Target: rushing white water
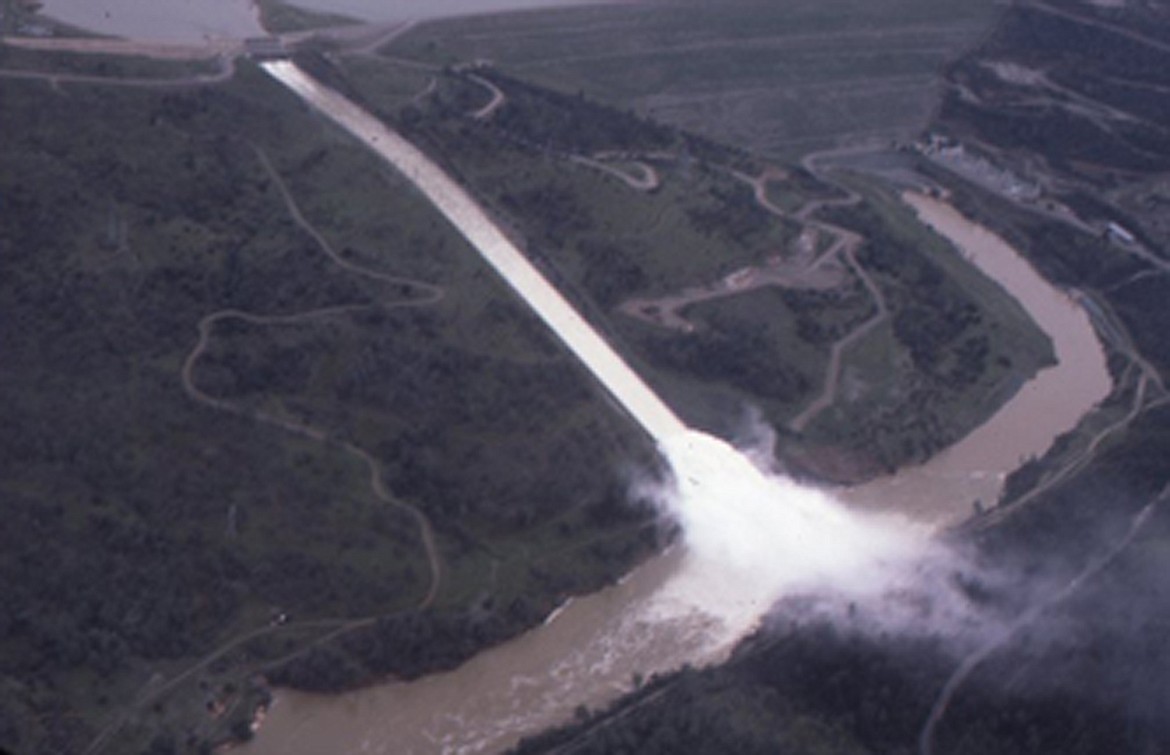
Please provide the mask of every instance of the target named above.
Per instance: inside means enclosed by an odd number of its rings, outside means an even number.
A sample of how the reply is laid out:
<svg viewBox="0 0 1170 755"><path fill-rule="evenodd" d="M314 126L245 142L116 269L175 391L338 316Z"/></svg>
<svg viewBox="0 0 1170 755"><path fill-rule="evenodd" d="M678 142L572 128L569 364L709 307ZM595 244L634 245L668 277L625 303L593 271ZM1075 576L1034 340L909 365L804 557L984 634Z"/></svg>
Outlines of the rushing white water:
<svg viewBox="0 0 1170 755"><path fill-rule="evenodd" d="M322 85L289 61L272 61L262 64L266 70L307 102L357 138L395 167L445 216L639 424L658 442L683 432L684 426L674 414L610 346L542 275L508 237L502 232L468 193L423 153L376 118L336 92Z"/></svg>
<svg viewBox="0 0 1170 755"><path fill-rule="evenodd" d="M894 517L871 517L851 511L821 491L799 485L790 479L761 471L741 453L721 440L696 432L690 432L668 439L661 447L676 476L676 489L665 493L666 504L681 523L687 548L678 577L664 586L662 600L719 618L724 634L721 641L733 642L751 629L778 598L794 592L831 592L854 600L881 594L910 568L918 564L929 543L929 531Z"/></svg>
<svg viewBox="0 0 1170 755"><path fill-rule="evenodd" d="M497 752L515 745L520 738L568 720L579 705L596 707L631 689L634 677L672 671L684 662L699 666L720 662L746 634L755 628L780 597L817 596L822 615L847 616L846 606L861 605L868 621L883 629L956 632L967 618L945 577L954 560L929 539L928 532L893 519L867 518L848 512L826 495L762 471L725 442L697 432L685 431L662 441L661 448L676 477L655 494L684 527L683 546L635 571L623 584L572 601L541 627L480 654L456 670L405 683L394 682L336 697L280 692L258 737L246 747L249 755L297 755L328 751L337 755Z"/></svg>
<svg viewBox="0 0 1170 755"><path fill-rule="evenodd" d="M674 482L656 493L661 503L683 526L684 548L639 570L628 583L573 602L542 628L481 654L456 671L333 698L282 693L259 737L248 747L252 753L475 752L502 749L526 735L567 719L577 705L602 703L629 687L631 676L671 671L684 660L698 665L718 661L763 618L778 598L796 593L830 594L845 601L883 601L920 575L934 548L927 531L890 518L880 519L854 514L824 494L762 470L727 443L687 428L533 266L462 188L416 148L376 119L288 62L269 62L268 72L396 167L440 210L655 440L674 473Z"/></svg>
<svg viewBox="0 0 1170 755"><path fill-rule="evenodd" d="M658 444L674 471L678 487L671 497L687 538L690 553L704 562L704 572L715 574L724 567L743 571L751 590L741 594L720 585L717 592L695 604L713 606L722 597L756 617L781 588L811 580L833 585L861 569L876 583L882 582L880 564L897 561L907 550L906 527L877 527L820 493L778 477L765 475L744 456L721 441L688 429L504 235L469 194L412 144L339 94L319 84L289 61L274 61L263 64L271 74L393 164L442 212Z"/></svg>

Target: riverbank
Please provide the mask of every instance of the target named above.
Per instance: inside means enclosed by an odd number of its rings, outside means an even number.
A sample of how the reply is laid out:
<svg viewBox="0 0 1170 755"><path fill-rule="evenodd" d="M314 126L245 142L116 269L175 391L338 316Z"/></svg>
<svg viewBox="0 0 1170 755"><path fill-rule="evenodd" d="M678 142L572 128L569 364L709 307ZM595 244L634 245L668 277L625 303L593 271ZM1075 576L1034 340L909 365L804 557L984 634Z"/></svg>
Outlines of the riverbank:
<svg viewBox="0 0 1170 755"><path fill-rule="evenodd" d="M579 706L599 707L634 688L642 678L690 664L716 664L748 627L729 641L723 628L713 632L709 616L656 610L669 601L674 587L694 578L691 560L677 552L649 561L617 586L571 602L553 621L481 654L459 668L406 683L394 682L332 697L280 690L259 735L247 748L248 753L368 752L498 751L515 745L521 738L568 719ZM1026 455L1041 453L1110 390L1102 349L1083 310L1038 275L1022 257L1001 240L939 201L907 196L920 218L954 243L974 265L1005 288L1052 339L1059 363L1039 374L975 432L928 463L854 489L843 496L855 503L881 507L934 526L960 521L972 512L970 494L996 496L1004 478ZM1076 392L1057 389L1074 377L1082 378ZM1060 407L1043 401L1055 397Z"/></svg>
<svg viewBox="0 0 1170 755"><path fill-rule="evenodd" d="M127 38L132 40L191 44L224 39L240 39L264 35L257 6L252 0L203 0L197 3L175 0L145 4L133 0L43 0L41 14L74 27L98 34Z"/></svg>
<svg viewBox="0 0 1170 755"><path fill-rule="evenodd" d="M1041 457L1061 434L1073 429L1080 419L1108 395L1112 387L1103 347L1085 310L1073 298L1044 279L1021 254L995 234L970 220L946 202L910 192L902 197L917 212L921 221L954 244L968 261L1005 289L1052 340L1057 363L1044 369L1024 385L986 421L960 441L921 465L904 468L895 474L839 493L844 499L861 506L896 510L917 519L939 525L958 524L980 508L996 505L1006 477L1028 459Z"/></svg>

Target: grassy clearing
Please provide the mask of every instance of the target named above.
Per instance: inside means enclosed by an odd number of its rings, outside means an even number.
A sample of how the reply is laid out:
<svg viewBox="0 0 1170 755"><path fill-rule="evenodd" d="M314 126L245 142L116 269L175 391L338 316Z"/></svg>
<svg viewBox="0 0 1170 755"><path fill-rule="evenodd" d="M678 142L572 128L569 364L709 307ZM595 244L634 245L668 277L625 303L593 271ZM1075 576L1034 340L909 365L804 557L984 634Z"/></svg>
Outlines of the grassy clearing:
<svg viewBox="0 0 1170 755"><path fill-rule="evenodd" d="M273 34L355 24L360 22L345 15L309 10L281 0L259 0L258 4L262 28Z"/></svg>
<svg viewBox="0 0 1170 755"><path fill-rule="evenodd" d="M501 78L496 83L507 91L508 103L489 123L473 126L465 115L480 106L484 88L445 74L431 97L405 107L397 117L475 191L483 202L514 224L530 253L585 310L613 336L682 412L706 427L725 412L728 395L782 403L778 415L798 406L815 381L800 368L767 367L767 358L785 353L784 364L796 364L809 349L790 348L798 324L782 297L762 296L695 307L706 328L697 348L691 338L653 332L615 309L631 296L667 295L697 284L716 282L744 266L758 265L789 246L800 232L798 224L773 216L755 203L749 186L732 176L725 164L698 158L647 158L662 182L655 191L639 191L597 168L568 159L580 151L683 153L692 148L689 137L638 121L622 125L626 116L574 97L565 98ZM367 82L351 70L351 81L374 106L383 108L383 76ZM729 354L734 351L756 364L750 375L717 358L705 359L709 374L695 375L696 359ZM570 121L565 112L574 112L573 122L594 124L587 132L555 131L548 125ZM761 334L753 323L776 320L776 328ZM712 397L704 401L680 400L704 393ZM692 149L724 155L696 142ZM744 380L755 385L744 391Z"/></svg>
<svg viewBox="0 0 1170 755"><path fill-rule="evenodd" d="M1021 306L996 284L962 259L955 249L916 220L913 213L893 193L868 182L851 179L850 184L865 200L862 206L832 211L833 221L862 233L867 239L858 256L883 293L892 313L889 322L846 353L843 362L844 385L838 401L806 430L809 442L851 448L861 469L873 463L889 468L910 460L922 460L967 433L1010 397L1029 376L1053 361L1050 341L1038 330Z"/></svg>
<svg viewBox="0 0 1170 755"><path fill-rule="evenodd" d="M384 73L368 82L351 69L350 81L367 100L400 122L515 230L530 253L690 423L724 434L735 434L752 405L779 429L821 392L832 346L877 313L877 304L852 272L842 288L823 293L767 289L692 306L684 313L697 328L689 333L653 326L618 311L632 297L660 297L723 279L727 274L789 250L803 231L799 223L769 214L756 203L748 186L730 174L728 162L750 171L761 167L750 157L692 145L687 135L596 105L581 96L563 96L484 70L507 95L506 104L487 122L468 117L485 101L485 88L457 73L441 74L433 94L394 111L394 95L382 99ZM845 352L842 401L798 438L790 436L780 452L798 457L824 445L857 457L859 477L923 458L962 435L1007 398L1044 361L1048 346L1019 306L918 223L896 198L868 183L856 183L866 202L859 208L835 211L830 217L869 238L859 257L880 285L893 319ZM661 181L655 191L638 191L597 169L568 159L575 154L597 152L641 156L652 164ZM796 170L769 183L769 194L790 211L839 192ZM830 235L822 234L817 246L823 251Z"/></svg>
<svg viewBox="0 0 1170 755"><path fill-rule="evenodd" d="M714 5L687 2L630 4L431 22L395 42L387 53L442 64L487 59L504 71L558 90L585 94L718 139L788 158L859 136L900 137L914 132L925 122L935 97L931 82L941 66L975 42L994 17L993 4L904 0L868 3L851 0L785 2L783 6L750 0Z"/></svg>
<svg viewBox="0 0 1170 755"><path fill-rule="evenodd" d="M394 109L405 106L426 97L430 83L435 80L438 71L423 67L388 64L380 58L357 56L351 56L344 60L345 70L351 72L354 77L361 80L364 90L381 108Z"/></svg>
<svg viewBox="0 0 1170 755"><path fill-rule="evenodd" d="M88 76L112 79L141 79L162 81L215 74L219 71L219 64L210 58L203 60L168 60L131 56L97 55L83 55L67 52L44 52L0 44L0 69L45 73L66 76Z"/></svg>
<svg viewBox="0 0 1170 755"><path fill-rule="evenodd" d="M699 336L641 331L632 339L658 369L684 374L695 383L695 390L713 387L740 398L744 405L754 404L763 410L765 419L774 424L781 424L817 390L828 359L828 348L822 344L813 344L802 338L798 327L799 311L788 304L783 293L776 289L762 289L747 294L694 306L686 313L699 330ZM729 427L716 427L726 433Z"/></svg>
<svg viewBox="0 0 1170 755"><path fill-rule="evenodd" d="M133 716L119 747L141 747L191 726L213 741L245 721L258 694L246 681L258 667L287 683L331 689L384 673L412 675L445 666L540 619L561 597L611 580L656 545L649 513L624 507L628 471L652 466L646 441L620 417L453 232L398 179L251 66L226 87L169 92L67 86L64 98L37 82L0 82L6 137L0 147L0 247L4 340L13 366L0 375L5 395L2 487L10 520L0 537L0 578L14 589L0 612L6 690L0 717L18 743L56 741L75 751L155 673L170 677L242 633L260 631ZM443 162L522 237L529 253L695 423L723 430L753 402L780 422L812 395L831 341L811 337L802 317L833 333L865 317L869 306L856 284L832 302L761 292L694 307L689 314L704 325L695 338L680 339L614 313L624 298L710 282L783 249L801 230L764 212L726 168L747 159L735 151L589 102L500 77L511 102L487 123L467 118L485 101L485 89L455 72L439 75L435 91L417 99L427 81L390 63L349 63L351 84ZM353 303L369 310L287 326L220 322L195 375L201 388L241 409L305 424L367 449L380 461L395 499L424 511L436 525L447 576L433 612L405 612L429 584L414 522L372 495L366 468L348 453L189 400L177 375L206 314L226 307L282 315ZM960 270L920 259L917 225L876 193L864 211L841 214L870 235L894 311L944 317L968 300ZM930 384L934 403L907 402L892 388L876 400L889 414L856 414L813 427L826 444L877 438L900 460L941 437L923 412L951 410L1010 373L994 368L1010 328L989 338L984 371L956 388L954 369ZM443 287L442 303L422 308L378 308L407 295L401 288L341 272L294 223L255 149L266 152L308 220L350 261ZM644 193L568 156L603 149L674 153L653 163L664 184ZM921 344L893 329L858 347L858 387ZM319 647L311 643L340 623L380 613L391 617ZM961 340L927 344L949 371ZM233 701L230 715L208 718L206 701ZM922 275L939 276L938 295L919 295ZM293 615L288 626L266 627L275 608ZM885 426L873 416L910 417ZM805 192L807 177L782 190Z"/></svg>

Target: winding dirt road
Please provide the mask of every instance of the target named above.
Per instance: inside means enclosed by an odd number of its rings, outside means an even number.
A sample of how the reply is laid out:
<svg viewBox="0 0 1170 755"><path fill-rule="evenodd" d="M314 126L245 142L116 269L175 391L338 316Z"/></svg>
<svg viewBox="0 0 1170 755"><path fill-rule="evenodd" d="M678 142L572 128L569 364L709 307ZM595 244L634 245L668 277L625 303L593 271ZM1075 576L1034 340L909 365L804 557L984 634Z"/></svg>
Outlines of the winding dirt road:
<svg viewBox="0 0 1170 755"><path fill-rule="evenodd" d="M743 268L719 280L663 296L632 298L618 305L618 311L657 326L688 333L694 332L697 326L682 314L686 308L700 303L738 295L760 288L773 286L792 289L827 290L843 285L846 267L860 280L875 305L875 314L832 344L821 392L789 424L790 429L800 433L814 419L836 401L844 355L847 349L870 333L888 317L888 305L880 289L857 259L856 251L865 240L853 231L812 218L825 207L850 206L859 202L861 197L845 187L840 187L844 197L808 201L791 214L771 200L767 192L769 181L788 179L787 171L769 165L756 176L725 168L731 175L749 185L758 205L775 216L797 222L814 235L796 243L815 248L815 238L822 234L832 239L828 249L813 258L811 249L799 256L812 257L804 261L774 260L765 265ZM824 176L816 163L821 157L854 151L850 148L810 154L802 163L810 174L832 186L838 185ZM594 164L589 158L575 156L573 161Z"/></svg>
<svg viewBox="0 0 1170 755"><path fill-rule="evenodd" d="M217 324L235 319L266 327L293 327L374 308L419 307L437 303L445 294L439 286L370 270L343 258L305 217L267 155L257 148L257 157L274 181L291 218L335 264L349 272L373 280L406 287L422 296L374 303L349 304L290 314L258 314L230 308L207 314L198 324L199 338L180 371L183 388L192 399L209 408L241 416L320 443L333 445L360 459L368 467L370 489L380 501L401 507L415 518L430 567L432 581L417 608L431 606L442 584L442 565L430 523L422 512L395 499L386 485L381 465L367 450L332 436L324 429L237 405L199 389L194 373L213 340ZM756 202L773 214L795 220L833 238L830 247L804 268L805 282L829 271L828 261L836 259L859 277L878 309L873 316L833 344L822 392L789 425L799 432L836 400L844 352L878 326L889 315L884 296L855 256L863 238L845 229L811 218L824 207L853 204L860 199L850 191L844 199L813 200L789 215L767 197L767 183L777 177L765 172L757 177L738 175L753 187ZM1019 619L1005 634L967 658L944 687L923 730L921 742L922 755L930 755L934 733L956 691L979 664L1050 607L1062 601L1116 558L1136 536L1152 511L1149 506L1136 516L1128 534L1114 549L1090 565L1064 589ZM179 674L146 690L125 714L143 708L229 652L258 637L289 628L319 628L327 632L313 643L323 642L374 621L370 618L351 620L325 619L276 627L259 627L225 643ZM0 76L134 86L177 86L226 80L234 71L234 56L219 57L223 69L216 74L172 80L116 79L25 71L0 71ZM1132 421L1145 406L1153 381L1144 371L1137 383L1133 407L1126 417L1095 436L1079 459L1091 458L1103 440ZM660 185L655 169L643 163L644 175L637 177L592 158L578 157L573 160L611 173L635 190L650 191ZM689 303L750 291L725 280L719 283L725 288L684 292L669 304L676 314ZM473 114L476 119L486 119L505 102L503 92L483 78L472 77L493 91L492 100ZM742 279L760 285L792 285L799 278L761 275ZM103 731L86 752L97 752L118 729L115 725ZM816 163L816 155L810 155L804 163L809 172L825 181ZM379 139L360 134L369 143ZM1061 476L1076 467L1070 464ZM407 173L415 181L420 175Z"/></svg>
<svg viewBox="0 0 1170 755"><path fill-rule="evenodd" d="M803 168L817 179L844 192L844 197L833 199L818 199L808 202L790 216L793 219L833 238L831 246L811 264L811 269L823 265L826 260L840 258L863 284L875 305L875 314L832 345L821 393L789 422L789 428L800 433L820 414L835 403L839 386L844 352L868 334L888 317L888 305L880 289L857 259L856 252L864 240L861 236L845 228L812 218L821 210L827 207L851 206L860 202L860 197L854 192L827 178L816 163L821 157L841 153L842 149L809 154L802 161ZM777 216L789 216L767 196L768 181L779 176L766 170L756 177L735 174L752 186L757 203Z"/></svg>
<svg viewBox="0 0 1170 755"><path fill-rule="evenodd" d="M470 243L482 258L529 307L572 354L592 373L599 383L651 437L659 441L679 435L686 429L678 417L547 279L466 190L418 148L375 117L335 91L324 86L289 61L272 61L261 64L265 70L317 111L329 118L402 174Z"/></svg>
<svg viewBox="0 0 1170 755"><path fill-rule="evenodd" d="M507 102L506 97L503 91L491 81L474 73L470 73L466 76L472 81L487 89L490 94L490 100L485 104L470 115L474 120L485 120L489 118L500 108Z"/></svg>
<svg viewBox="0 0 1170 755"><path fill-rule="evenodd" d="M806 406L802 412L790 421L789 427L798 432L803 431L812 420L835 403L839 386L844 352L867 335L888 317L888 308L884 297L868 274L857 260L854 248L846 248L842 254L850 268L858 276L874 301L877 309L874 315L833 344L830 351L830 358L821 394Z"/></svg>
<svg viewBox="0 0 1170 755"><path fill-rule="evenodd" d="M660 178L656 170L646 162L630 160L629 164L636 173L615 166L608 163L599 155L589 157L582 155L572 155L568 158L573 162L598 170L614 177L621 181L630 188L642 192L652 192L660 186Z"/></svg>
<svg viewBox="0 0 1170 755"><path fill-rule="evenodd" d="M442 585L443 567L431 523L422 511L397 499L387 487L381 464L371 453L349 441L331 436L326 430L258 410L247 408L209 394L198 387L194 372L213 339L215 326L224 321L237 320L268 327L297 326L361 311L433 305L443 298L444 290L435 285L370 270L344 259L304 216L284 181L263 151L254 146L257 158L277 186L290 217L336 265L357 275L423 292L419 297L371 303L343 305L290 314L262 315L235 309L224 309L205 316L198 324L199 339L184 362L180 375L182 386L189 397L208 408L246 418L319 443L334 445L362 461L368 469L370 489L380 501L406 511L415 520L428 562L431 578L425 595L412 610L422 610L432 605ZM228 640L171 678L150 685L92 740L85 753L99 753L135 712L151 704L217 660L253 640L276 633L320 628L327 632L287 656L291 657L343 634L374 624L380 615L356 619L321 619L258 627Z"/></svg>
<svg viewBox="0 0 1170 755"><path fill-rule="evenodd" d="M687 333L695 332L697 326L682 313L684 309L700 303L736 296L765 287L823 291L839 287L844 281L843 271L839 268L817 265L787 264L781 260L764 265L742 268L717 281L699 286L693 286L665 296L629 299L618 306L618 310L627 315L650 323L654 325Z"/></svg>
<svg viewBox="0 0 1170 755"><path fill-rule="evenodd" d="M379 500L407 511L417 522L431 572L431 582L426 595L418 607L425 608L432 604L441 586L442 566L431 523L421 511L396 499L386 487L381 465L372 454L351 442L334 438L325 430L256 410L248 409L210 395L198 388L194 375L195 368L211 342L215 325L222 321L234 319L265 326L290 326L376 308L382 309L427 306L439 302L444 296L443 289L432 284L372 270L346 260L305 217L283 179L263 149L253 146L256 156L276 186L291 218L335 264L349 272L377 281L423 292L424 296L367 304L344 305L285 315L260 315L233 309L225 309L205 316L198 325L199 339L185 361L181 374L182 385L189 396L208 407L244 416L318 442L336 445L364 462L369 470L371 490Z"/></svg>

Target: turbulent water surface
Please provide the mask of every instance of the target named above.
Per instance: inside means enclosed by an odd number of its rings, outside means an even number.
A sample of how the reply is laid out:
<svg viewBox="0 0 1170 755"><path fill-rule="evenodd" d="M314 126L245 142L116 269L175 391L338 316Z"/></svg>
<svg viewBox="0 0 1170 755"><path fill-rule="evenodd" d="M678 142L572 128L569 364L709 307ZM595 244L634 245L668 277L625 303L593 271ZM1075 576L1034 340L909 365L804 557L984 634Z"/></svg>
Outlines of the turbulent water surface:
<svg viewBox="0 0 1170 755"><path fill-rule="evenodd" d="M253 753L400 753L497 751L570 716L578 705L598 706L631 688L635 677L720 660L781 596L799 594L833 595L848 601L879 601L891 621L899 616L887 596L924 588L952 557L931 541L929 527L902 519L862 516L824 494L769 473L723 442L688 430L609 346L537 272L469 196L425 156L363 111L318 85L289 63L270 63L268 71L410 177L655 440L674 472L674 482L657 495L683 526L684 540L676 550L641 567L620 585L571 602L542 627L479 655L457 670L408 683L390 683L339 697L280 692L259 736L246 749ZM1011 248L940 203L911 198L922 217L966 251L976 265L1001 282L1053 339L1060 364L1040 376L976 433L928 464L854 492L860 500L894 502L923 521L953 520L969 513L972 498L992 499L1004 475L1024 456L1040 453L1109 390L1103 355L1084 313L1034 273ZM184 42L253 36L262 33L254 5L246 0L46 0L46 13L79 26L117 36ZM305 7L380 21L573 4L572 0L306 0ZM930 592L935 612L947 616L949 595L943 590Z"/></svg>
<svg viewBox="0 0 1170 755"><path fill-rule="evenodd" d="M677 669L683 663L701 665L720 661L779 597L800 592L822 594L828 589L845 601L872 599L914 580L922 566L931 562L933 545L926 530L895 519L864 518L848 511L826 495L760 471L738 451L711 436L685 431L662 442L662 452L676 473L676 484L660 492L662 501L681 521L685 534L680 548L641 567L622 584L571 602L545 625L499 647L484 652L456 670L407 683L391 683L336 697L281 691L249 753L292 755L326 752L342 755L366 753L496 752L516 744L520 738L566 720L578 705L600 706L634 687L636 677Z"/></svg>
<svg viewBox="0 0 1170 755"><path fill-rule="evenodd" d="M247 747L251 753L400 753L497 751L570 716L578 705L600 705L629 690L636 676L718 661L784 596L809 595L847 605L876 606L875 618L919 631L928 625L952 635L977 623L948 583L961 560L930 539L930 527L899 518L867 516L844 507L828 495L770 473L718 439L688 430L530 265L467 194L422 153L336 93L322 87L290 63L268 63L266 69L312 105L327 114L409 178L466 237L656 441L674 473L673 483L657 493L661 502L682 525L683 541L678 549L639 568L621 585L572 602L542 627L480 655L454 671L407 683L389 683L338 697L280 691L259 736ZM944 507L954 495L947 478L927 476L928 494ZM989 264L983 268L993 276L1021 274L1017 269ZM1063 323L1037 317L1043 328Z"/></svg>

